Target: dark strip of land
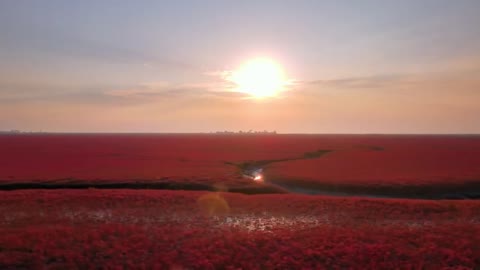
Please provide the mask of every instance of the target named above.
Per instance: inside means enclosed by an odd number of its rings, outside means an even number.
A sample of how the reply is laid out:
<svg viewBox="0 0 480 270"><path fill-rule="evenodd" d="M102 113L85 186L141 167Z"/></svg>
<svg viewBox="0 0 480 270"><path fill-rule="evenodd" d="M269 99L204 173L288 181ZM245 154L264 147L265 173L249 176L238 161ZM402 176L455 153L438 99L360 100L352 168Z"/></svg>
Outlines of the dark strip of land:
<svg viewBox="0 0 480 270"><path fill-rule="evenodd" d="M431 186L366 186L344 185L310 182L304 180L284 179L270 179L265 183L258 184L253 182L248 184L219 188L215 185L210 183L187 182L162 180L147 180L117 181L113 180L91 181L75 179L58 179L60 180L40 181L25 181L17 182L0 180L0 190L8 191L30 189L149 189L172 190L209 191L213 192L217 191L250 194L271 194L294 193L313 195L320 195L350 197L393 198L418 199L426 199L430 200L445 199L457 200L460 199L480 199L480 182L472 182L459 185L446 184Z"/></svg>

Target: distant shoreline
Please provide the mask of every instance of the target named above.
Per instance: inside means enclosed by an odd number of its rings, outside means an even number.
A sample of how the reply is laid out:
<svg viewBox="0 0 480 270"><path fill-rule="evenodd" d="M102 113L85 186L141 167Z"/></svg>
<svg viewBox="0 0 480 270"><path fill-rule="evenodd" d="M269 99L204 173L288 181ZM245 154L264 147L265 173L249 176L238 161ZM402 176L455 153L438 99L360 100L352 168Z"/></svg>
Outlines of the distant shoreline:
<svg viewBox="0 0 480 270"><path fill-rule="evenodd" d="M267 136L290 135L325 136L480 136L480 133L279 133L281 132L273 133L225 133L203 132L16 132L0 131L0 136L3 135L201 135L224 136Z"/></svg>

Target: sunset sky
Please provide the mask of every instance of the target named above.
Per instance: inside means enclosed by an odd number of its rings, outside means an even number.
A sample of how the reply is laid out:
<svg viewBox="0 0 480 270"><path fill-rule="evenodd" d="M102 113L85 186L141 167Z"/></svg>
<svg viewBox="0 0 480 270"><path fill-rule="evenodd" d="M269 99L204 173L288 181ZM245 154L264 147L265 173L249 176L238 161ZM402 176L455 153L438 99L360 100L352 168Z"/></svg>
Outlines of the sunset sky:
<svg viewBox="0 0 480 270"><path fill-rule="evenodd" d="M205 132L221 130L276 130L283 133L480 133L480 1L425 0L421 1L160 1L45 1L1 0L0 5L0 130L18 129L28 131L77 132ZM253 59L270 59L281 71L285 84L273 95L259 98L241 90L231 78Z"/></svg>

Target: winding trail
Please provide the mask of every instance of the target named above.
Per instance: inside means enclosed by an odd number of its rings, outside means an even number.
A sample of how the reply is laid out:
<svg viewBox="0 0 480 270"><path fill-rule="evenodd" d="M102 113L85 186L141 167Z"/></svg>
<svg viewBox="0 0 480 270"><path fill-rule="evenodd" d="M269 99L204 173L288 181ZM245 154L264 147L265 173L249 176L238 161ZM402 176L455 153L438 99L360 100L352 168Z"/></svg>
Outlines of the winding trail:
<svg viewBox="0 0 480 270"><path fill-rule="evenodd" d="M274 187L285 190L291 193L296 193L310 195L321 195L332 196L355 197L382 198L398 198L435 200L442 199L458 200L465 199L480 199L480 181L458 185L418 186L408 186L396 187L394 186L378 188L350 185L339 186L332 183L307 183L290 179L266 178L265 183ZM250 171L267 169L270 164L274 163L298 160L322 158L325 155L335 150L323 150L319 150L305 153L301 156L291 158L251 161L247 161L239 163L225 162L225 164L236 166L242 174L248 175ZM372 151L384 151L383 147L365 145L364 147Z"/></svg>
<svg viewBox="0 0 480 270"><path fill-rule="evenodd" d="M271 177L267 175L262 183L246 181L244 186L235 186L229 187L225 190L219 190L213 183L200 179L171 179L167 177L155 179L119 180L112 179L105 180L60 179L23 181L0 180L0 190L8 191L30 189L143 189L172 190L211 191L224 191L247 194L271 194L294 193L309 195L318 195L352 197L385 198L426 199L430 200L447 199L453 200L470 199L480 199L480 180L468 183L428 186L369 186L339 185L332 182L316 182L299 179L284 179L277 177ZM321 149L316 151L306 152L296 157L265 160L251 160L240 162L231 162L225 161L224 164L237 168L236 178L240 178L256 170L267 170L270 164L289 161L321 158L337 150ZM372 151L383 151L383 148L374 146L363 146Z"/></svg>

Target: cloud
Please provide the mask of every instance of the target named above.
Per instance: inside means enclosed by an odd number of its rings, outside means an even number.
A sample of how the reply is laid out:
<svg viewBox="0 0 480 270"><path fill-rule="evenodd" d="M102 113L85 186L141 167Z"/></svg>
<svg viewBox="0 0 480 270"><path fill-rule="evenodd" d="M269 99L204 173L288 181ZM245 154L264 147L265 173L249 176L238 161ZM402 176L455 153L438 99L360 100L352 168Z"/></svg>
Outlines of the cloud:
<svg viewBox="0 0 480 270"><path fill-rule="evenodd" d="M447 91L466 90L480 87L480 70L475 70L463 70L404 74L394 74L359 77L351 77L328 80L324 80L320 79L316 80L302 81L298 82L297 88L303 91L301 93L322 93L322 91L336 91L340 93L347 91L361 91L367 93L384 93L395 90L400 90L404 91L413 90L421 92L438 91Z"/></svg>
<svg viewBox="0 0 480 270"><path fill-rule="evenodd" d="M245 98L247 94L229 91L222 82L195 83L185 84L174 84L166 82L156 82L154 83L143 83L133 87L120 89L109 90L104 92L105 95L115 97L139 99L148 99L152 100L170 98Z"/></svg>
<svg viewBox="0 0 480 270"><path fill-rule="evenodd" d="M117 105L122 106L134 105L159 102L157 103L173 102L181 100L197 100L201 99L208 100L216 99L221 100L243 99L246 98L246 94L228 91L221 82L187 83L182 83L176 84L164 81L139 83L135 85L125 85L125 86L102 84L73 84L37 82L13 82L0 81L0 104L31 104L35 103L50 104L60 103L71 104L85 104L115 106Z"/></svg>
<svg viewBox="0 0 480 270"><path fill-rule="evenodd" d="M312 86L329 87L351 89L375 89L382 88L394 85L410 85L418 83L418 77L411 75L407 75L398 74L394 75L381 75L365 77L355 77L345 78L330 80L316 80L303 82L303 86Z"/></svg>
<svg viewBox="0 0 480 270"><path fill-rule="evenodd" d="M28 27L22 28L15 32L9 33L2 41L2 46L13 52L17 51L32 52L40 52L63 57L77 59L87 59L92 61L116 64L140 64L145 66L169 69L190 70L198 71L199 67L187 61L172 58L166 48L161 49L162 54L150 52L129 46L97 39L93 39L78 33L74 36L70 32L48 29L35 25L28 25Z"/></svg>
<svg viewBox="0 0 480 270"><path fill-rule="evenodd" d="M40 99L61 95L65 93L70 93L72 89L70 86L62 85L57 85L45 83L41 84L25 83L18 83L4 82L0 81L0 102L13 102L18 101Z"/></svg>

